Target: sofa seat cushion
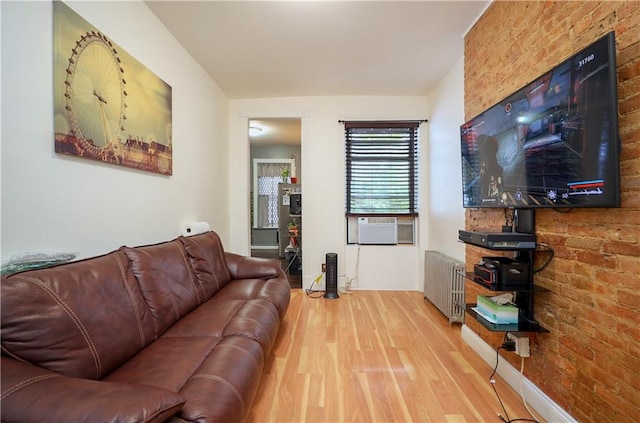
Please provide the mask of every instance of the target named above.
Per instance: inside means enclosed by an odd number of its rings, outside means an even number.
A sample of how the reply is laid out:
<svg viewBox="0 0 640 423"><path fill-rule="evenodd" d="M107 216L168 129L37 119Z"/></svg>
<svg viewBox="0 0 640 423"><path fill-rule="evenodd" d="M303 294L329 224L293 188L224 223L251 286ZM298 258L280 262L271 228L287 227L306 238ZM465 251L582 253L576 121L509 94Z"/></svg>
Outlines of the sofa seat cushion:
<svg viewBox="0 0 640 423"><path fill-rule="evenodd" d="M227 337L220 343L216 347L179 392L187 401L183 406L177 416L183 420L204 423L242 423L246 418L260 382L264 364L261 347L255 342L243 337Z"/></svg>
<svg viewBox="0 0 640 423"><path fill-rule="evenodd" d="M290 301L291 289L286 276L283 272L282 277L277 278L261 279L254 278L248 279L237 279L232 281L219 291L215 299L220 301L259 299L264 299L273 304L277 310L280 320L284 318Z"/></svg>
<svg viewBox="0 0 640 423"><path fill-rule="evenodd" d="M210 337L170 338L161 338L140 352L120 368L107 376L104 380L113 382L149 385L177 392L181 389L191 376L212 351L222 340L221 337Z"/></svg>
<svg viewBox="0 0 640 423"><path fill-rule="evenodd" d="M2 421L6 423L17 422L116 422L120 423L163 422L175 414L186 401L180 394L153 387L133 384L124 384L67 377L44 369L3 357L1 365L2 369Z"/></svg>
<svg viewBox="0 0 640 423"><path fill-rule="evenodd" d="M277 310L273 304L264 299L246 300L220 300L217 295L183 318L168 330L162 337L214 336L223 338L230 336L242 336L258 342L266 353L270 351L278 331L280 322Z"/></svg>
<svg viewBox="0 0 640 423"><path fill-rule="evenodd" d="M185 421L239 423L245 420L258 387L265 361L265 355L260 344L248 338L237 336L231 336L223 339L213 336L193 336L189 337L163 337L142 351L122 367L104 379L111 382L151 385L178 393L187 400L176 417Z"/></svg>
<svg viewBox="0 0 640 423"><path fill-rule="evenodd" d="M123 363L156 338L153 319L130 269L129 261L122 251L116 251L106 255L43 269L19 273L1 279L1 337L3 354L26 361L46 369L69 376L91 379L100 379Z"/></svg>

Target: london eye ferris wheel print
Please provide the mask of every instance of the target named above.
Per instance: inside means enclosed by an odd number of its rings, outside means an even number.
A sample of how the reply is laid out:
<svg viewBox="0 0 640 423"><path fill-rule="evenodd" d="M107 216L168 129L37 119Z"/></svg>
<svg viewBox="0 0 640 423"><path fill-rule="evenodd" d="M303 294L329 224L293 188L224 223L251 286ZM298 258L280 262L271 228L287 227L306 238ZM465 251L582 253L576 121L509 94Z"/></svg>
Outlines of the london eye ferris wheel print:
<svg viewBox="0 0 640 423"><path fill-rule="evenodd" d="M123 50L104 34L92 26L62 2L54 2L54 66L55 152L170 175L172 174L171 87Z"/></svg>

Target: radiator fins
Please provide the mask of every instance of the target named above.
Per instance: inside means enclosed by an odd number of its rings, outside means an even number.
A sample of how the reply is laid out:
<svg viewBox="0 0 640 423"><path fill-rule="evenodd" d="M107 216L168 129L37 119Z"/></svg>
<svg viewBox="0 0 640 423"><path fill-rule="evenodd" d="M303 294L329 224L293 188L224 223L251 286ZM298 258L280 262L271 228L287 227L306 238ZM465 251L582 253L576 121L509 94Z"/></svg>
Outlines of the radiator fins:
<svg viewBox="0 0 640 423"><path fill-rule="evenodd" d="M464 290L465 278L464 274L465 267L463 263L437 251L429 250L425 252L425 263L424 296L448 318L450 324L456 322L463 323L465 310L465 294Z"/></svg>

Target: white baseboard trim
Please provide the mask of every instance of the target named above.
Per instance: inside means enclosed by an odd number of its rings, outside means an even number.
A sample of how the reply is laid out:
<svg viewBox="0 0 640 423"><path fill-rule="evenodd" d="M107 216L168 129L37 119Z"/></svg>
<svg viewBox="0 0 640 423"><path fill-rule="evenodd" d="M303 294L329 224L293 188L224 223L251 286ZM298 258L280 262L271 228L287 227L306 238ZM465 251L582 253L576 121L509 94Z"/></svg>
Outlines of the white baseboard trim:
<svg viewBox="0 0 640 423"><path fill-rule="evenodd" d="M577 423L577 421L528 379L520 375L519 370L513 367L510 363L503 359L499 361L497 373L517 392L520 393L520 381L522 377L522 390L529 406L537 413L549 423L562 422ZM476 334L464 324L461 329L461 335L463 340L482 358L493 368L496 363L496 351Z"/></svg>
<svg viewBox="0 0 640 423"><path fill-rule="evenodd" d="M277 245L252 245L251 244L250 249L255 250L276 250L280 247Z"/></svg>

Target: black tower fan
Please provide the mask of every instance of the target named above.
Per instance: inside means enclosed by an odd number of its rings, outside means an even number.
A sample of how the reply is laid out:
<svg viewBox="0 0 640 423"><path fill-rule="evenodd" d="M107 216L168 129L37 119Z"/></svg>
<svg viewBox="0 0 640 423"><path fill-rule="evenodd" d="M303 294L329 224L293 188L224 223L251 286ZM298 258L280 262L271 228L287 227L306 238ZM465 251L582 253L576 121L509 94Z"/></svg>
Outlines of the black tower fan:
<svg viewBox="0 0 640 423"><path fill-rule="evenodd" d="M339 298L338 292L337 273L337 253L326 253L326 288L324 298L329 299L334 299Z"/></svg>

